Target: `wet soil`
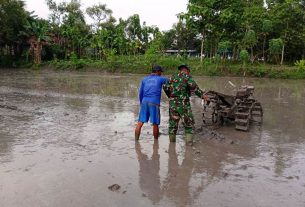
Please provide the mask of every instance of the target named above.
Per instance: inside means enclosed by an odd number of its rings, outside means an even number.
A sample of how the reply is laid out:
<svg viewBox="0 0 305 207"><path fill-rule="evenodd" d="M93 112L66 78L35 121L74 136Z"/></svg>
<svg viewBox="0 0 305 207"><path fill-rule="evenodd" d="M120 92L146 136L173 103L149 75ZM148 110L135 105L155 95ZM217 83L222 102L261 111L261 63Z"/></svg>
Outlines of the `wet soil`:
<svg viewBox="0 0 305 207"><path fill-rule="evenodd" d="M255 97L262 103L264 110L263 125L253 125L249 132L236 131L231 123L219 129L212 130L202 127L202 117L201 100L193 97L192 105L196 123L196 142L192 148L184 145L183 130L179 130L176 144L169 143L167 133L168 106L167 99L163 97L161 109L162 120L160 130L162 134L157 142L153 140L151 125L145 125L139 142L134 141L134 129L138 114L139 105L137 99L138 87L142 76L134 75L108 75L99 73L34 71L0 71L0 207L7 207L66 206L64 207L103 206L225 206L232 207L245 206L252 207L283 206L305 207L305 82L301 80L283 80L195 77L200 87L225 93L234 93L229 81L237 85L250 84L255 86Z"/></svg>

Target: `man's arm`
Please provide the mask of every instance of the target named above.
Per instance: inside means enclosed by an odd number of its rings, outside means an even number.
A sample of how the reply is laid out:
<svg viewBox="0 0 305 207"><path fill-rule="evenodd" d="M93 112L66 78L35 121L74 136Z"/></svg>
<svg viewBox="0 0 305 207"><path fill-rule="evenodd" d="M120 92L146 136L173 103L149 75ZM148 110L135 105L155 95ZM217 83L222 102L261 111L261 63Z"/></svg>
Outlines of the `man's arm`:
<svg viewBox="0 0 305 207"><path fill-rule="evenodd" d="M170 97L171 92L169 82L169 80L167 79L165 84L163 85L163 89L168 98Z"/></svg>
<svg viewBox="0 0 305 207"><path fill-rule="evenodd" d="M166 77L162 77L162 84L166 84L168 82L168 78Z"/></svg>
<svg viewBox="0 0 305 207"><path fill-rule="evenodd" d="M142 80L139 92L139 96L140 104L142 104L142 101L144 93L144 84Z"/></svg>
<svg viewBox="0 0 305 207"><path fill-rule="evenodd" d="M201 90L197 84L193 79L191 76L189 76L187 82L188 86L192 92L193 90L195 94L196 95L201 98L204 98L204 93L205 95L204 91Z"/></svg>

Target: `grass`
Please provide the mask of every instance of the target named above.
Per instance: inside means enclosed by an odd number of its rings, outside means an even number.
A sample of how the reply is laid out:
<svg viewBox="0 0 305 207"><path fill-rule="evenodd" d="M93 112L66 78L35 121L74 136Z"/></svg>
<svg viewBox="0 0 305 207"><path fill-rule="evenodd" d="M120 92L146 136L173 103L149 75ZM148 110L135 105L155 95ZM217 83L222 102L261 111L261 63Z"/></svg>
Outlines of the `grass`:
<svg viewBox="0 0 305 207"><path fill-rule="evenodd" d="M190 66L193 75L212 76L238 76L259 77L294 79L305 79L305 70L302 70L295 66L289 66L287 65L283 66L260 63L251 64L249 63L243 68L240 62L224 61L212 59L205 59L202 63L199 58L186 58L170 56L162 56L148 57L144 55L138 55L136 56L115 56L110 58L106 61L93 60L89 59L59 60L47 63L58 70L85 70L103 71L113 73L130 73L141 74L150 73L151 64L155 63L160 65L166 69L165 74L169 75L177 71L177 67L181 64L186 64Z"/></svg>

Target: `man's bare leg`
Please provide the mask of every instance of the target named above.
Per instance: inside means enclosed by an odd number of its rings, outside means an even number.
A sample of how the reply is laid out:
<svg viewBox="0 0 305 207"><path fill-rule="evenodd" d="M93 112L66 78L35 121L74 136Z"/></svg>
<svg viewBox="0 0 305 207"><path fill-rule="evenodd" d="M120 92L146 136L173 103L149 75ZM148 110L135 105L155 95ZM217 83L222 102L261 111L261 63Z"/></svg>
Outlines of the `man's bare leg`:
<svg viewBox="0 0 305 207"><path fill-rule="evenodd" d="M138 122L135 130L135 140L138 141L141 133L141 129L144 123L142 122Z"/></svg>
<svg viewBox="0 0 305 207"><path fill-rule="evenodd" d="M153 133L154 139L158 139L159 135L159 126L155 124L153 124Z"/></svg>

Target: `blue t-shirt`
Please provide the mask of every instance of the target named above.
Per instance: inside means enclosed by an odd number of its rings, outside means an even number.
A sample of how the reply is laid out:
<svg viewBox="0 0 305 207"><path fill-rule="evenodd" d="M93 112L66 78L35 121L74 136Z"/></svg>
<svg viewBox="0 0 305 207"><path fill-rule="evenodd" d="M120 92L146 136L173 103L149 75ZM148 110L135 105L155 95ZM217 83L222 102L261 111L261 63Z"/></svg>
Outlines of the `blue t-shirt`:
<svg viewBox="0 0 305 207"><path fill-rule="evenodd" d="M162 85L167 83L167 78L153 74L150 75L145 77L142 81L140 89L139 94L140 103L145 102L147 102L155 104L160 105L161 94L162 90Z"/></svg>

